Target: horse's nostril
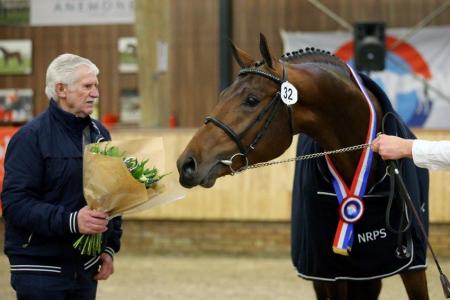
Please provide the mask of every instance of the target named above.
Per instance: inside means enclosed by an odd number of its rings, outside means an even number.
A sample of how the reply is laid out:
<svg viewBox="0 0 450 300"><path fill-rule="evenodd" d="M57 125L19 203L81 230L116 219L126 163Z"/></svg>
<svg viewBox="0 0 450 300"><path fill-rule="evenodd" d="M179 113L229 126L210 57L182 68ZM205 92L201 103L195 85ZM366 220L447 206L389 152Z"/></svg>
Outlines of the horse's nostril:
<svg viewBox="0 0 450 300"><path fill-rule="evenodd" d="M196 160L192 157L188 157L184 162L182 166L182 171L184 176L189 178L193 176L196 172L197 165Z"/></svg>

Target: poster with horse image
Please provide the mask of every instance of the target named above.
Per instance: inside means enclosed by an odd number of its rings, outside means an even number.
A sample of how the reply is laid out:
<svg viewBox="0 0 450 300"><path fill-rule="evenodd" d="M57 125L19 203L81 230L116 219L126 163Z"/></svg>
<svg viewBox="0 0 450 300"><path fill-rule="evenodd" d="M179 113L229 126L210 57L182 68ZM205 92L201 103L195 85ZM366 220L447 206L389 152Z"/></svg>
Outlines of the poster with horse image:
<svg viewBox="0 0 450 300"><path fill-rule="evenodd" d="M33 90L29 89L0 89L0 124L23 123L30 121L33 117Z"/></svg>
<svg viewBox="0 0 450 300"><path fill-rule="evenodd" d="M135 73L138 71L137 54L137 37L123 37L118 39L119 64L119 69L120 73Z"/></svg>
<svg viewBox="0 0 450 300"><path fill-rule="evenodd" d="M10 40L0 40L0 75L10 75L31 74L32 70L32 40Z"/></svg>

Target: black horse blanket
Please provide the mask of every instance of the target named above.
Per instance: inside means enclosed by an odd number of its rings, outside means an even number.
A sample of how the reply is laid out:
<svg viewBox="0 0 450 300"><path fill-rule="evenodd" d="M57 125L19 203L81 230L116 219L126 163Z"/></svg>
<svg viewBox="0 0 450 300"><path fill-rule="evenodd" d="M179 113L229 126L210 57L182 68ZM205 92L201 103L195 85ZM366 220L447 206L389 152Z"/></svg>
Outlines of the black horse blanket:
<svg viewBox="0 0 450 300"><path fill-rule="evenodd" d="M291 250L292 260L300 276L307 279L332 281L340 279L361 280L387 277L401 271L426 268L426 243L414 218L409 234L404 235L402 244L408 249L409 256L399 258L395 251L399 248L398 236L387 228L385 220L390 186L389 176L385 176L386 164L380 160L378 183L367 187L364 199L365 207L364 215L354 226L354 239L352 249L349 256L336 255L332 250L333 240L339 219L338 210L338 202L331 181L331 176L324 158L311 160L298 161L295 168L292 208ZM402 159L400 163L400 170L405 184L424 225L428 231L428 170L415 167L411 159ZM384 113L394 112L392 106L384 92L368 77L360 74L366 88L373 92L380 101ZM301 134L298 141L297 156L324 151L319 144L307 135ZM390 118L385 125L385 133L397 135L408 138L416 138L406 126ZM400 204L393 204L390 216L392 228L398 228L400 217Z"/></svg>

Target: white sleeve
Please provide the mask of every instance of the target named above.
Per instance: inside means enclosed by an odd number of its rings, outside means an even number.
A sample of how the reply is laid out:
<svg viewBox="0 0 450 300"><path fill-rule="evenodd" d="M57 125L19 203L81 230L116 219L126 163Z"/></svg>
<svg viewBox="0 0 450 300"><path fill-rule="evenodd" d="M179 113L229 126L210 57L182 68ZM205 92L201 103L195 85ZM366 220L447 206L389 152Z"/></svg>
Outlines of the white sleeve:
<svg viewBox="0 0 450 300"><path fill-rule="evenodd" d="M437 141L413 140L412 152L413 160L416 165L420 167L427 168L431 170L450 170L450 141Z"/></svg>

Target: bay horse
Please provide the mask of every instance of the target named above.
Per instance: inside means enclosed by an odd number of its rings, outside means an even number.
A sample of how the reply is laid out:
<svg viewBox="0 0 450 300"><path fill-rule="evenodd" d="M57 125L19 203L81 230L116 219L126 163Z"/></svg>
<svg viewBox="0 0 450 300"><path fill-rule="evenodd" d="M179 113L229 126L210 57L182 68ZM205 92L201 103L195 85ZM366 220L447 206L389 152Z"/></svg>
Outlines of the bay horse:
<svg viewBox="0 0 450 300"><path fill-rule="evenodd" d="M349 66L328 52L312 48L285 54L277 61L271 55L265 38L261 33L260 42L261 61L257 61L248 54L232 44L233 56L241 68L238 76L232 84L220 93L219 100L211 115L206 118L205 123L195 134L177 161L180 183L185 187L191 188L199 185L206 188L213 187L217 178L234 173L256 163L268 161L279 156L291 145L293 136L300 133L299 152L312 145L313 150L331 150L367 143L370 130L379 132L384 111L379 96L370 91L363 93L356 75L350 71ZM410 300L428 300L427 283L425 269L426 248L417 244L418 237L413 238L416 243L397 265L390 268L390 262L398 258L384 260L383 248L390 250L389 255L396 250L397 236L388 232L385 228L374 227L362 232L357 232L374 211L385 211L386 199L370 199L366 196L345 198L356 202L346 208L365 207L363 216L358 222L349 218L345 219L348 224L354 222L354 233L350 232L352 246L342 253L332 251L334 232L330 234L321 229L324 223L330 224L334 229L343 217L338 211L341 206L336 200L337 194L332 192L331 170L338 174L344 185L353 189L354 175L360 168L364 153L372 153L369 148L327 156L326 160L308 160L309 164L297 164L294 189L310 193L293 199L292 230L292 249L298 252L292 254L294 264L300 276L313 281L317 299L345 300L350 299L377 299L381 290L381 278L400 273ZM367 188L376 189L380 185L389 185L389 181L379 179L385 172L385 163L377 156L372 155L372 165L367 170ZM415 182L421 194L428 193L428 176L424 182ZM372 250L375 241L384 243L379 253ZM328 176L328 182L319 184L311 180ZM338 267L337 274L328 275L326 268ZM331 209L327 211L314 206L321 203ZM303 235L312 230L318 230L318 234L310 236ZM376 202L384 203L382 209L374 208ZM419 255L422 261L414 265L413 260ZM371 217L384 220L384 214ZM319 186L327 191L323 193L315 189ZM368 263L367 270L362 270L360 266ZM362 256L363 251L369 251L369 257ZM317 245L325 241L325 248ZM380 270L387 264L388 271ZM326 254L327 258L321 258L319 254ZM315 169L315 175L308 173ZM323 170L332 165L330 170Z"/></svg>
<svg viewBox="0 0 450 300"><path fill-rule="evenodd" d="M126 45L126 48L131 54L134 59L137 59L137 46L135 44L131 44L131 43Z"/></svg>
<svg viewBox="0 0 450 300"><path fill-rule="evenodd" d="M9 61L9 60L16 59L18 64L21 65L23 62L22 56L20 52L18 51L10 51L8 50L4 47L0 47L0 51L2 52L4 58L5 64L6 65L8 65Z"/></svg>

